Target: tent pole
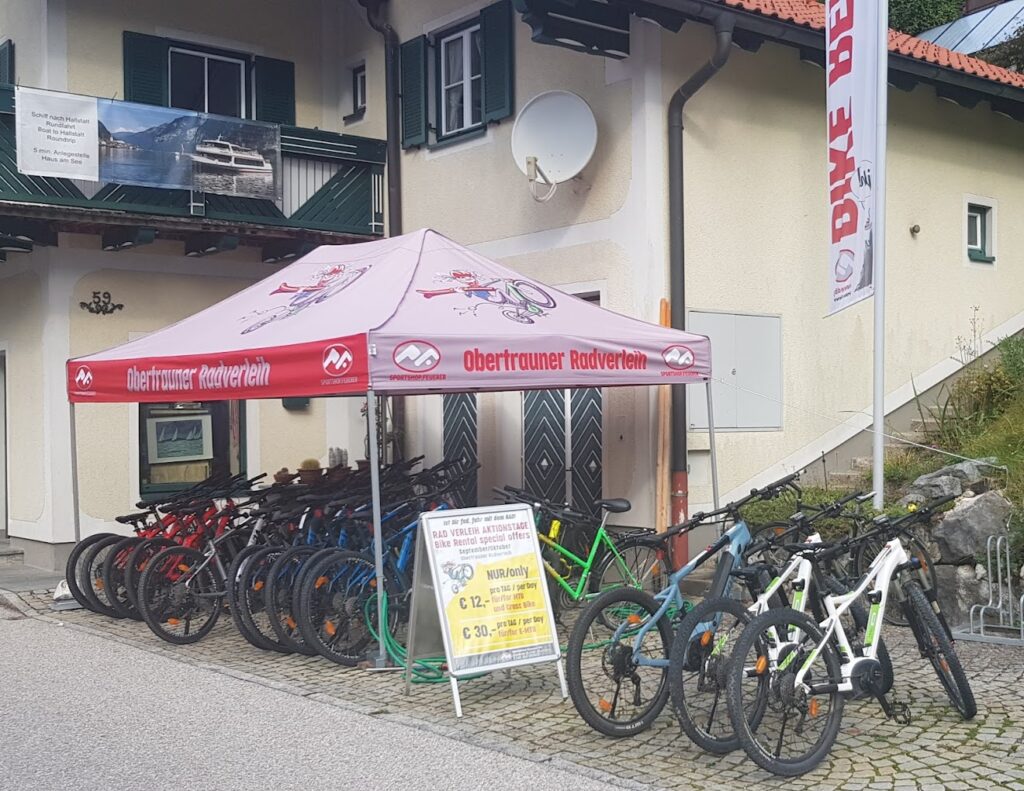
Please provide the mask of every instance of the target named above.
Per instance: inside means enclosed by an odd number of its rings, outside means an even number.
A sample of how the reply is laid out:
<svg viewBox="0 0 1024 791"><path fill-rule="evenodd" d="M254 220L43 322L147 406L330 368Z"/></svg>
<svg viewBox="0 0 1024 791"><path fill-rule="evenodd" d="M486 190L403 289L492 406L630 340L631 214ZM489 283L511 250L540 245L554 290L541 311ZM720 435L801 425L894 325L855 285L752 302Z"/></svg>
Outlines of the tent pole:
<svg viewBox="0 0 1024 791"><path fill-rule="evenodd" d="M75 404L73 401L69 403L69 418L71 462L71 478L74 538L77 544L81 539L78 473Z"/></svg>
<svg viewBox="0 0 1024 791"><path fill-rule="evenodd" d="M719 509L719 492L717 459L715 435L712 390L712 382L709 378L706 382L706 390L708 421L708 427L712 484L714 509Z"/></svg>
<svg viewBox="0 0 1024 791"><path fill-rule="evenodd" d="M380 637L378 644L378 653L374 660L374 667L385 667L387 663L386 651L384 643L384 631L386 627L384 617L384 597L385 583L383 553L383 542L381 522L380 475L379 465L377 409L376 394L369 388L367 394L367 423L371 485L374 544L374 556L378 595L377 600L378 633Z"/></svg>

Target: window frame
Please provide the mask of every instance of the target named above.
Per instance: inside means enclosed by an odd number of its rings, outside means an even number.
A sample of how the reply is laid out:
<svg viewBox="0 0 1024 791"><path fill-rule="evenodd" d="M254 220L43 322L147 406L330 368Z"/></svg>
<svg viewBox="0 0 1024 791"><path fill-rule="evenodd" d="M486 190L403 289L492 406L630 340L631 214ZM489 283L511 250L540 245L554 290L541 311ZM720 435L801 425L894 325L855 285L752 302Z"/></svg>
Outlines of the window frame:
<svg viewBox="0 0 1024 791"><path fill-rule="evenodd" d="M353 115L365 113L367 104L367 92L366 65L363 63L352 68L352 83Z"/></svg>
<svg viewBox="0 0 1024 791"><path fill-rule="evenodd" d="M200 112L209 113L209 71L208 60L215 60L237 64L239 68L239 79L240 119L250 119L250 104L247 90L249 65L252 59L241 54L232 56L225 53L181 42L173 44L168 47L167 65L167 97L168 107L174 107L171 103L173 94L172 61L174 54L178 53L202 58L204 62L204 109Z"/></svg>
<svg viewBox="0 0 1024 791"><path fill-rule="evenodd" d="M991 199L967 194L964 198L964 224L963 247L968 264L979 264L990 268L996 261L996 202ZM971 244L972 229L976 229L976 244Z"/></svg>
<svg viewBox="0 0 1024 791"><path fill-rule="evenodd" d="M435 86L433 122L436 142L441 142L483 130L487 127L483 120L483 82L484 60L481 17L477 15L461 24L435 32L430 36L431 44L435 50L434 65L434 80ZM445 63L444 52L446 43L461 38L463 42L463 76L462 83L463 105L463 122L469 121L456 129L446 132L447 118L447 107L445 99L445 84ZM474 76L471 69L472 57L472 36L475 31L481 39L480 72ZM474 80L480 80L480 121L472 123L472 88Z"/></svg>

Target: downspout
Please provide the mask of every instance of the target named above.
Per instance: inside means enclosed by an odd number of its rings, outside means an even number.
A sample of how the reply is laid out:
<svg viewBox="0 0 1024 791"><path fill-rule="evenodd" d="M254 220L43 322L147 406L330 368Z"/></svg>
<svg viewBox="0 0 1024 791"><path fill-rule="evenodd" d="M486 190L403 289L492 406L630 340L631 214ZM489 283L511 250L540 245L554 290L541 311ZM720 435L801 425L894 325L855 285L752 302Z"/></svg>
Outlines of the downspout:
<svg viewBox="0 0 1024 791"><path fill-rule="evenodd" d="M383 7L386 0L359 0L366 10L367 20L372 29L382 36L385 55L386 133L386 158L388 205L388 235L395 236L402 234L401 171L401 151L398 82L397 70L398 68L399 38L393 27L386 21Z"/></svg>
<svg viewBox="0 0 1024 791"><path fill-rule="evenodd" d="M714 21L715 50L710 59L687 80L673 95L668 107L668 157L669 179L670 281L671 325L677 329L685 329L685 274L683 148L683 111L686 104L726 63L730 55L735 18L732 14L722 13ZM686 520L688 511L688 478L687 423L685 385L674 385L672 398L671 481L671 520L674 525ZM685 534L677 537L678 542L673 548L673 556L678 566L686 561L688 553Z"/></svg>
<svg viewBox="0 0 1024 791"><path fill-rule="evenodd" d="M384 9L385 0L359 0L366 10L367 20L372 29L380 34L383 40L385 59L386 158L386 170L388 205L388 236L399 236L402 232L401 155L401 139L398 79L400 41L397 32L386 20ZM395 460L404 458L405 414L404 397L391 397L390 402L391 406L393 455ZM387 409L385 405L383 421L386 441Z"/></svg>

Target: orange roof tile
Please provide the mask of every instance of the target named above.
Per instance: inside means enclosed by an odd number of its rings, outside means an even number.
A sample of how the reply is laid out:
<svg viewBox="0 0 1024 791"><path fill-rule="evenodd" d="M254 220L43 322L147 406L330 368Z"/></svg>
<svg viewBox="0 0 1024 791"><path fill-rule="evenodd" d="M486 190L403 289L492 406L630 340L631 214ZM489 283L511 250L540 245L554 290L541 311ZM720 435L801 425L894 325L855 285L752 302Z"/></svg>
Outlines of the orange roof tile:
<svg viewBox="0 0 1024 791"><path fill-rule="evenodd" d="M894 30L889 30L889 50L901 55L996 82L1024 89L1024 75L948 49ZM825 6L817 0L719 0L725 5L817 30L825 30Z"/></svg>

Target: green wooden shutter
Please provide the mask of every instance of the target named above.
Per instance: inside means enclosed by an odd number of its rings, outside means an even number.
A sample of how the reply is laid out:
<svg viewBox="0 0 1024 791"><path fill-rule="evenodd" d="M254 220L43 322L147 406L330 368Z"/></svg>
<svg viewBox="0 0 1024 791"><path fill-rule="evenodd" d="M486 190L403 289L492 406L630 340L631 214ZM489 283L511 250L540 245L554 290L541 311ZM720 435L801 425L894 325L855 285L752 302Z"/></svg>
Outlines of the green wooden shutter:
<svg viewBox="0 0 1024 791"><path fill-rule="evenodd" d="M428 113L427 81L427 41L425 36L420 36L402 44L400 56L401 88L402 147L407 148L427 144Z"/></svg>
<svg viewBox="0 0 1024 791"><path fill-rule="evenodd" d="M0 84L6 84L10 85L15 84L16 80L15 71L15 46L13 41L9 39L0 44Z"/></svg>
<svg viewBox="0 0 1024 791"><path fill-rule="evenodd" d="M256 101L255 116L257 120L294 126L296 121L294 64L290 62L257 56L255 60L255 89Z"/></svg>
<svg viewBox="0 0 1024 791"><path fill-rule="evenodd" d="M514 105L514 37L512 9L509 0L501 0L481 10L483 100L482 118L484 123L499 121L513 114Z"/></svg>
<svg viewBox="0 0 1024 791"><path fill-rule="evenodd" d="M124 96L125 101L165 106L169 105L168 80L168 59L169 41L163 38L125 31L123 37Z"/></svg>

